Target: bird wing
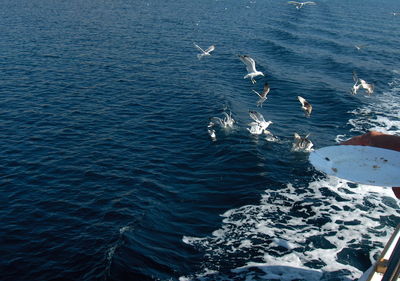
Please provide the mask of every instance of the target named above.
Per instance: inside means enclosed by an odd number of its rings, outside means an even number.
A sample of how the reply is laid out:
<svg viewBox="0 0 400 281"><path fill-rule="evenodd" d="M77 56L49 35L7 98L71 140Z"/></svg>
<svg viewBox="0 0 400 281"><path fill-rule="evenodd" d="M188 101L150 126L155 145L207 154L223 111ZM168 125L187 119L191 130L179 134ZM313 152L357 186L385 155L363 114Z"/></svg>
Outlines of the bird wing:
<svg viewBox="0 0 400 281"><path fill-rule="evenodd" d="M307 1L302 4L305 4L316 5L316 3L312 1Z"/></svg>
<svg viewBox="0 0 400 281"><path fill-rule="evenodd" d="M256 111L249 111L249 114L252 119L258 123L266 122L265 121L265 120L262 114Z"/></svg>
<svg viewBox="0 0 400 281"><path fill-rule="evenodd" d="M215 50L215 46L213 45L212 45L204 52L208 53L214 50Z"/></svg>
<svg viewBox="0 0 400 281"><path fill-rule="evenodd" d="M265 83L264 86L262 94L262 96L266 97L270 90L270 87L268 83Z"/></svg>
<svg viewBox="0 0 400 281"><path fill-rule="evenodd" d="M221 118L217 117L212 117L211 119L210 117L210 122L214 124L218 124L219 126L223 126L223 122Z"/></svg>
<svg viewBox="0 0 400 281"><path fill-rule="evenodd" d="M288 1L288 4L292 4L296 5L301 4L299 2L295 1Z"/></svg>
<svg viewBox="0 0 400 281"><path fill-rule="evenodd" d="M357 83L358 79L357 75L355 71L353 71L353 79L355 83L356 81Z"/></svg>
<svg viewBox="0 0 400 281"><path fill-rule="evenodd" d="M263 98L257 91L253 90L252 91L257 94L260 98Z"/></svg>
<svg viewBox="0 0 400 281"><path fill-rule="evenodd" d="M301 138L299 134L295 133L294 132L294 136L295 140L300 140Z"/></svg>
<svg viewBox="0 0 400 281"><path fill-rule="evenodd" d="M306 102L306 101L303 97L299 96L297 97L300 103L304 106Z"/></svg>
<svg viewBox="0 0 400 281"><path fill-rule="evenodd" d="M256 72L255 63L254 59L246 55L239 55L240 60L246 65L246 68L249 73L254 72Z"/></svg>
<svg viewBox="0 0 400 281"><path fill-rule="evenodd" d="M194 46L202 52L205 53L205 51L199 46L195 43L194 42Z"/></svg>

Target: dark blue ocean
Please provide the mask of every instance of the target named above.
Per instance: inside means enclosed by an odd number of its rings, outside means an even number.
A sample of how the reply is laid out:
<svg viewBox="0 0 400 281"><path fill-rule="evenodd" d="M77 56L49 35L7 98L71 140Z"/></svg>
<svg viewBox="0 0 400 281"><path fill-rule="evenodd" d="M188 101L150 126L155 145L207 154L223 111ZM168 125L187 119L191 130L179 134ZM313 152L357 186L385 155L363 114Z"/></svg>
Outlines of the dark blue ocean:
<svg viewBox="0 0 400 281"><path fill-rule="evenodd" d="M0 269L1 280L254 280L355 280L376 260L400 219L399 203L389 188L358 185L317 172L308 161L308 152L292 152L293 133L308 134L316 149L335 144L350 137L372 130L400 135L400 14L400 2L396 0L315 0L316 4L297 9L283 0L147 0L104 0L38 1L2 0L0 12ZM274 123L268 128L278 140L273 142L249 134L249 110L256 110ZM213 141L206 130L210 117L223 117L223 112L231 112L236 122L232 130L216 129L217 138ZM251 56L264 74L254 85L243 77L247 72L237 54ZM353 70L361 78L375 85L374 95L350 94ZM256 106L257 97L251 90L261 91L266 81L272 89L262 108ZM313 106L311 118L305 117L296 96L305 97ZM194 43L204 48L215 44L215 51L199 61Z"/></svg>

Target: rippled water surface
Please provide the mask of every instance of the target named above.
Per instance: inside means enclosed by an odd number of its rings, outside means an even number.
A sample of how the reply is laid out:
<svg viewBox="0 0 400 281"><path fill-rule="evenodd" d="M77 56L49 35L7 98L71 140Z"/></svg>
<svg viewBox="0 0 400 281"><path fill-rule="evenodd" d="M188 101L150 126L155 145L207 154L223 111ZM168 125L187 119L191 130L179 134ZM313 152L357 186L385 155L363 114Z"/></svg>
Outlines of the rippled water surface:
<svg viewBox="0 0 400 281"><path fill-rule="evenodd" d="M294 132L310 135L316 149L373 129L400 135L400 50L400 17L391 13L400 11L399 1L341 0L332 1L322 0L298 10L286 1L266 0L145 1L125 0L99 1L4 0L0 12L0 69L1 73L0 88L0 273L4 280L355 280L376 258L399 221L399 205L390 189L352 184L317 172L309 163L307 153L291 151ZM274 123L268 128L278 138L275 143L248 133L249 110L257 110ZM213 141L206 130L210 119L231 111L236 123L231 130L216 128L217 139ZM258 69L266 74L253 85L242 77L247 73L237 54L247 54L256 60ZM362 78L375 84L373 96L350 95L353 70ZM256 107L257 97L251 90L261 91L265 81L271 85L269 97L261 109ZM211 56L198 60L194 42L205 48L213 44L217 47ZM311 118L306 118L297 99L300 94L314 106ZM353 45L365 45L359 52Z"/></svg>

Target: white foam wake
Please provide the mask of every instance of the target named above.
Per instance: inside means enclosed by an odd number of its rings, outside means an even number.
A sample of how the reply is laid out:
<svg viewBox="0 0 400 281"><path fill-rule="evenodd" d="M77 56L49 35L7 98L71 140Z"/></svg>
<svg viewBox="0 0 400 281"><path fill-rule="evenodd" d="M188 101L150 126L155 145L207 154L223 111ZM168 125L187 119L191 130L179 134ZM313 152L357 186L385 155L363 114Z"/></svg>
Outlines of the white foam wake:
<svg viewBox="0 0 400 281"><path fill-rule="evenodd" d="M180 280L254 280L269 280L273 279L286 280L327 280L333 276L342 276L342 280L351 280L360 277L364 268L370 266L362 258L366 256L372 263L378 255L395 228L386 221L399 216L398 205L390 189L362 185L356 186L333 177L317 180L304 187L294 186L288 183L287 188L279 191L266 191L259 205L249 205L236 209L230 210L223 214L223 225L209 237L184 237L183 242L204 250L206 261L203 266L203 271L193 276L183 277ZM227 268L227 263L233 266ZM247 259L250 252L252 257Z"/></svg>

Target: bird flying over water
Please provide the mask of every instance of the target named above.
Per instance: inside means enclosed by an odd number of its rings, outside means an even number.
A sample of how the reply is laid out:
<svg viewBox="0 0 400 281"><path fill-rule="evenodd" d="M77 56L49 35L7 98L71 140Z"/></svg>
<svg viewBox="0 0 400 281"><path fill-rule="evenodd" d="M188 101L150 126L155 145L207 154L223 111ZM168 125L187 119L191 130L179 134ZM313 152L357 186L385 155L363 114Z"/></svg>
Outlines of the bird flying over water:
<svg viewBox="0 0 400 281"><path fill-rule="evenodd" d="M255 79L254 78L260 75L263 76L265 75L261 72L256 70L255 61L250 57L246 55L238 55L240 59L246 66L246 68L248 72L249 73L244 76L244 79L249 78L250 78L252 83L256 83Z"/></svg>
<svg viewBox="0 0 400 281"><path fill-rule="evenodd" d="M358 51L362 51L360 50L367 46L368 45L354 45L354 46Z"/></svg>
<svg viewBox="0 0 400 281"><path fill-rule="evenodd" d="M310 117L312 110L312 105L303 98L304 97L299 96L297 97L302 106L301 108L303 109L307 117Z"/></svg>
<svg viewBox="0 0 400 281"><path fill-rule="evenodd" d="M302 2L292 1L288 1L288 4L292 4L296 6L296 9L300 9L301 8L305 5L316 5L316 3L311 1Z"/></svg>
<svg viewBox="0 0 400 281"><path fill-rule="evenodd" d="M299 134L295 133L294 134L294 141L292 146L292 150L295 151L311 151L313 146L313 144L308 138L310 134L308 134L304 137L301 137Z"/></svg>
<svg viewBox="0 0 400 281"><path fill-rule="evenodd" d="M250 117L255 121L248 124L252 127L246 129L252 134L255 135L259 135L263 133L272 135L273 134L269 131L267 129L270 124L273 124L273 122L269 121L265 121L265 120L262 114L256 111L249 111L249 113Z"/></svg>
<svg viewBox="0 0 400 281"><path fill-rule="evenodd" d="M254 90L252 91L255 92L260 98L257 102L257 106L263 107L262 106L263 102L267 99L267 96L270 90L270 87L268 83L265 83L264 86L263 90L261 94Z"/></svg>
<svg viewBox="0 0 400 281"><path fill-rule="evenodd" d="M194 44L194 45L197 49L201 51L201 53L199 54L197 54L197 56L199 60L204 56L209 56L211 55L210 52L214 51L216 46L212 45L207 49L205 51L199 46L195 43Z"/></svg>

